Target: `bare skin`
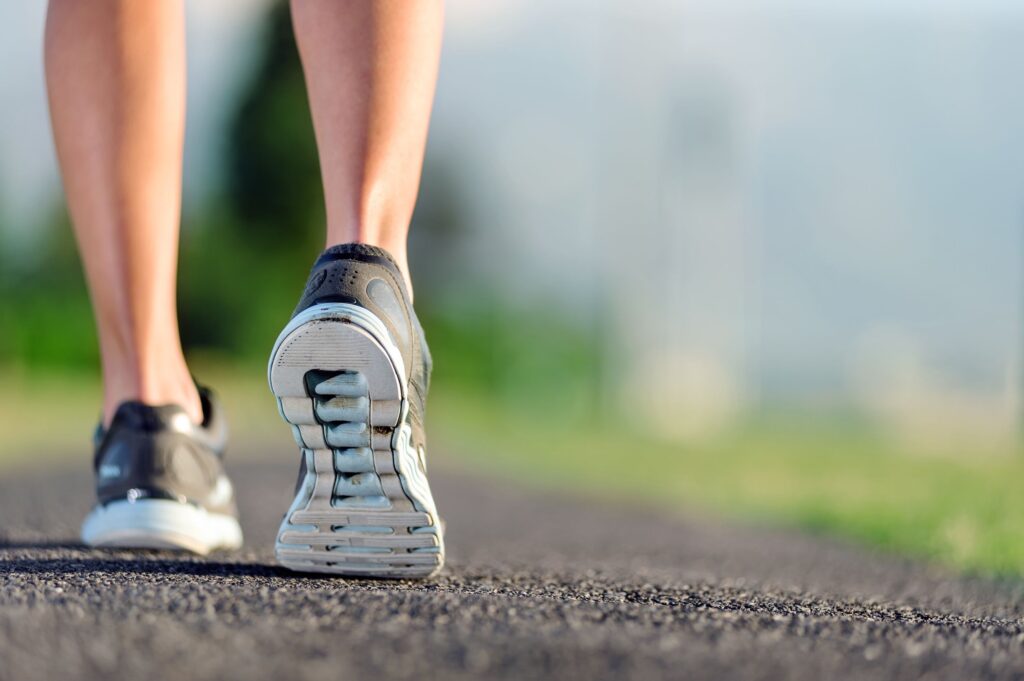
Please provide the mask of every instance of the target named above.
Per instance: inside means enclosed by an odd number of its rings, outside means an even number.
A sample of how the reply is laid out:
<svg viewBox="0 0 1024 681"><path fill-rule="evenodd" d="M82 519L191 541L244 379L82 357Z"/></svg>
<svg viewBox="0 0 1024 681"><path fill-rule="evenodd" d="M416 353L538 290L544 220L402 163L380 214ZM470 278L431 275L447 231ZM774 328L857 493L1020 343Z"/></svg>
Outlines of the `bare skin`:
<svg viewBox="0 0 1024 681"><path fill-rule="evenodd" d="M182 351L176 309L176 279L185 111L185 57L184 12L181 0L50 0L46 31L45 61L53 130L69 208L95 312L103 367L105 423L123 401L133 399L150 404L180 404L197 423L202 420L202 408ZM327 244L361 242L381 246L396 256L408 280L406 239L418 188L440 52L444 5L438 0L292 0L294 22L307 82L323 175L327 217Z"/></svg>
<svg viewBox="0 0 1024 681"><path fill-rule="evenodd" d="M85 271L96 318L103 369L105 417L108 421L119 403L131 398L153 404L178 403L196 420L202 420L200 402L182 353L176 313L176 276L185 112L184 10L177 0L51 0L47 19L45 57L52 123L68 204Z"/></svg>
<svg viewBox="0 0 1024 681"><path fill-rule="evenodd" d="M394 255L408 278L407 234L417 195L440 54L444 4L439 0L292 0L293 23L306 77L321 166L327 217L327 245L358 241L381 246Z"/></svg>

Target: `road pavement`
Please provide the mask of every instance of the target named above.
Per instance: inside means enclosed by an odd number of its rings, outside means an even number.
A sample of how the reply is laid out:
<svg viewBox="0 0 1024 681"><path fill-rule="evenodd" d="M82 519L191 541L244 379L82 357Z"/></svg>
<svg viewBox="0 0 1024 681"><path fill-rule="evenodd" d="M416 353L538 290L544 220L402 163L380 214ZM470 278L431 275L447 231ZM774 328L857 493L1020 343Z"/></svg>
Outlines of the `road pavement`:
<svg viewBox="0 0 1024 681"><path fill-rule="evenodd" d="M430 473L438 502L448 524L449 565L439 577L418 583L299 576L273 566L271 543L294 481L294 461L290 455L278 463L264 457L232 464L248 546L243 551L200 559L171 553L88 550L77 543L77 525L91 503L91 483L85 461L55 470L0 474L0 680L157 678L170 679L568 679L1007 679L1024 677L1024 588L1020 583L958 578L942 570L819 537L607 504L602 499L529 492L513 484L440 467Z"/></svg>

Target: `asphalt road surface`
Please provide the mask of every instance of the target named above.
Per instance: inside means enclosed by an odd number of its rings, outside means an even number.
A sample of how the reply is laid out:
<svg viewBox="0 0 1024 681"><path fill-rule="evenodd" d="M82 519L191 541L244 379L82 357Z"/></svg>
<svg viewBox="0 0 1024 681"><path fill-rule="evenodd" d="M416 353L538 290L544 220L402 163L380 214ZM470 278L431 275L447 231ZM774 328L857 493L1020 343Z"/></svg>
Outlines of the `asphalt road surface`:
<svg viewBox="0 0 1024 681"><path fill-rule="evenodd" d="M291 462L234 464L248 548L199 560L174 554L86 550L76 542L77 524L92 500L85 462L61 473L0 475L0 679L330 679L824 679L983 679L1024 677L1024 595L1020 584L957 579L935 569L797 533L741 528L699 519L674 520L650 511L612 507L596 499L571 499L527 493L514 486L441 469L432 472L436 496L448 523L449 567L437 578L423 582L350 580L294 575L273 566L271 548L277 523L290 498L294 472Z"/></svg>

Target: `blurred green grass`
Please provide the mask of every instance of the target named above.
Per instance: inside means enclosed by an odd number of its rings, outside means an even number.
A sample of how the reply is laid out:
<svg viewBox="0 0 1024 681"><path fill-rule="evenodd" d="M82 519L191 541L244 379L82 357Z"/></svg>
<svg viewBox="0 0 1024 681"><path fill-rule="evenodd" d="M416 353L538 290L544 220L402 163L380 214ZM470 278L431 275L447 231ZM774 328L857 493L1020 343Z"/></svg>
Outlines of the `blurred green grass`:
<svg viewBox="0 0 1024 681"><path fill-rule="evenodd" d="M609 421L586 424L559 423L531 412L503 409L479 395L443 390L433 397L434 422L441 441L452 446L461 463L545 488L579 490L622 501L656 504L668 508L707 512L755 523L789 526L848 538L865 544L942 563L966 572L1005 576L1024 575L1024 498L1018 489L1024 476L1024 462L1017 457L981 452L965 452L963 456L935 458L914 453L856 421L835 415L816 421L798 413L780 413L749 419L712 439L686 444L659 439Z"/></svg>

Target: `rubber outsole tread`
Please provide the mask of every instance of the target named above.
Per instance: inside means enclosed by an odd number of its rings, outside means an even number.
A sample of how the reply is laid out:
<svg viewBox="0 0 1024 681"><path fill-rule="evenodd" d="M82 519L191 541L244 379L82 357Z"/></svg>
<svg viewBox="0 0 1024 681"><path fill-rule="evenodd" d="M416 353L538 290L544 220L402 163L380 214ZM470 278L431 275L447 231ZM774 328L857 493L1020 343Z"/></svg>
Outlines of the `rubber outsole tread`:
<svg viewBox="0 0 1024 681"><path fill-rule="evenodd" d="M292 523L301 524L359 525L373 526L404 527L413 527L430 526L434 524L430 515L425 513L362 513L339 510L340 511L297 511L291 514Z"/></svg>
<svg viewBox="0 0 1024 681"><path fill-rule="evenodd" d="M341 546L348 545L356 547L396 548L423 548L437 546L437 540L431 536L415 536L381 537L369 536L364 532L343 532L322 533L286 532L282 534L281 540L282 544L301 544L313 546Z"/></svg>
<svg viewBox="0 0 1024 681"><path fill-rule="evenodd" d="M407 554L403 555L383 554L368 554L364 553L345 555L339 551L333 551L327 552L311 550L280 550L277 557L282 560L294 559L300 561L307 561L319 564L354 565L388 564L392 567L400 567L416 565L436 566L440 561L439 555L433 554Z"/></svg>
<svg viewBox="0 0 1024 681"><path fill-rule="evenodd" d="M444 558L442 531L422 469L413 470L411 462L419 460L409 446L405 384L400 355L379 336L383 324L364 309L341 303L313 307L283 331L271 357L269 378L283 418L289 423L306 463L306 475L282 523L274 551L281 565L298 571L396 578L427 577L441 568Z"/></svg>

